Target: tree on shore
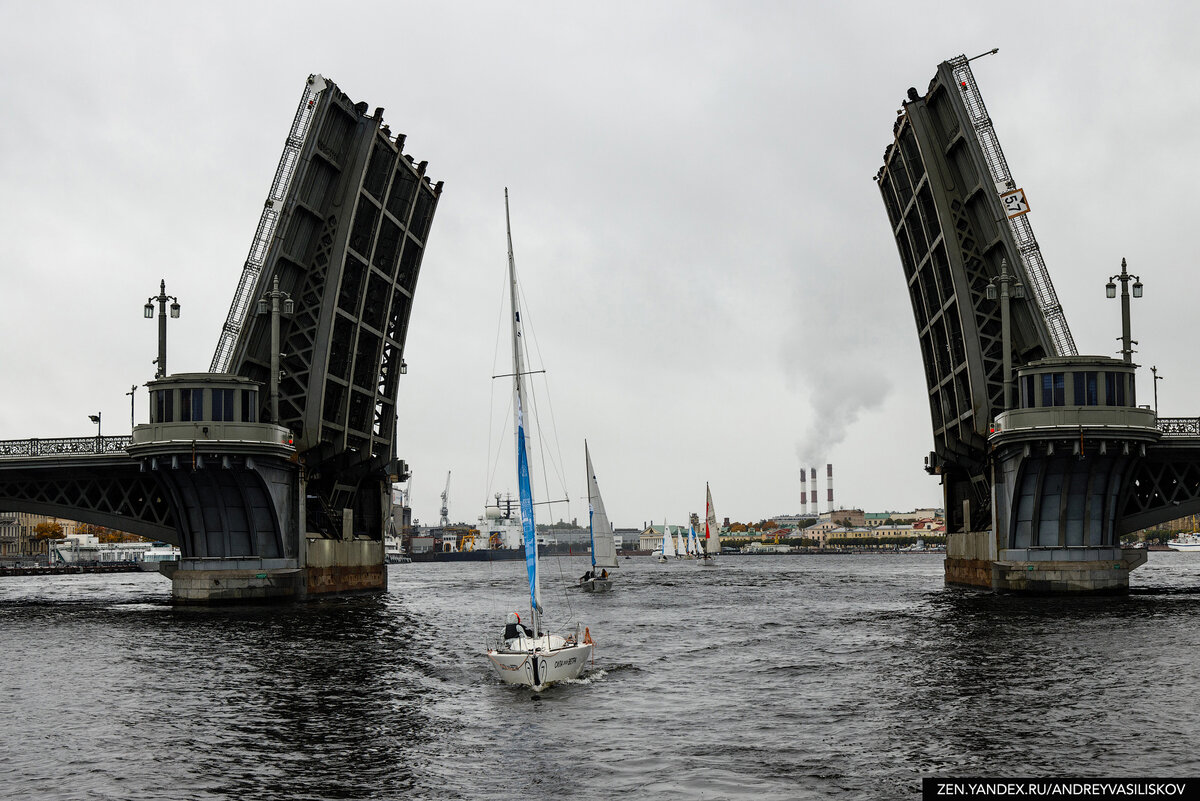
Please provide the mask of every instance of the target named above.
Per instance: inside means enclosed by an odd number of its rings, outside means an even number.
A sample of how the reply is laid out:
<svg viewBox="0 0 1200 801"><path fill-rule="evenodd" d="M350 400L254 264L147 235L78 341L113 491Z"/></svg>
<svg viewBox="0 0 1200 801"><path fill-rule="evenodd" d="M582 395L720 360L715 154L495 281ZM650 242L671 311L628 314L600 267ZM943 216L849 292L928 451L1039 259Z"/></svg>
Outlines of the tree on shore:
<svg viewBox="0 0 1200 801"><path fill-rule="evenodd" d="M65 536L63 532L62 525L56 521L44 521L37 524L34 528L35 535L37 540L57 539L61 539Z"/></svg>

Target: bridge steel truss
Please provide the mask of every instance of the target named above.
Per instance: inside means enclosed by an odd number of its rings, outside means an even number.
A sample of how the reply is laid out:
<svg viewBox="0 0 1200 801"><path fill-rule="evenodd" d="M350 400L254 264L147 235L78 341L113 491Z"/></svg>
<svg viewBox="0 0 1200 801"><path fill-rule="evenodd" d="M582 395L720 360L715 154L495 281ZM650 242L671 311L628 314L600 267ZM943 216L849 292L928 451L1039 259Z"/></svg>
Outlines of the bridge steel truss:
<svg viewBox="0 0 1200 801"><path fill-rule="evenodd" d="M1030 287L1019 248L1000 200L959 81L954 78L958 63L944 62L922 97L912 88L894 127L894 142L885 149L884 164L876 176L899 252L919 336L934 434L934 449L927 461L927 471L943 475L948 531L988 529L991 521L991 491L987 438L994 415L1003 409L1003 353L1000 304L987 298L988 286L1000 276L1002 260L1017 280ZM1013 366L1056 354L1053 335L1034 299L1014 299L1011 306L1011 354Z"/></svg>
<svg viewBox="0 0 1200 801"><path fill-rule="evenodd" d="M414 294L427 239L442 187L426 178L426 165L403 152L404 135L392 136L379 107L368 117L366 103L353 103L333 82L323 79L307 120L303 141L292 135L287 145L297 151L286 197L279 205L275 233L251 296L260 298L276 278L295 303L295 313L281 321L281 376L277 424L290 428L306 471L309 529L335 537L343 536L343 510L352 509L354 534L382 537L386 496L392 477L404 480L404 464L396 459L396 398L399 375L405 371L404 349ZM230 371L267 385L270 376L270 316L249 316L241 326L230 360ZM268 393L263 392L259 419L270 420Z"/></svg>
<svg viewBox="0 0 1200 801"><path fill-rule="evenodd" d="M154 473L142 472L139 465L123 452L91 455L75 452L69 455L41 453L27 458L10 454L0 464L0 503L6 511L24 512L64 518L124 531L153 539L179 544L177 509L169 490ZM78 438L95 443L96 438Z"/></svg>

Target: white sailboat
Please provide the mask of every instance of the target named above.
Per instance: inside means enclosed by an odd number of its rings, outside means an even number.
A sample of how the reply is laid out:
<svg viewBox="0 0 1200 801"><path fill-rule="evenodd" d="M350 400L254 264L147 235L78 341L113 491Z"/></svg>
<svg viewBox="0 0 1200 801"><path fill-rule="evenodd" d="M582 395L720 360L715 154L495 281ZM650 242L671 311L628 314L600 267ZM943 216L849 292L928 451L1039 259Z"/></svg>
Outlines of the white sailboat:
<svg viewBox="0 0 1200 801"><path fill-rule="evenodd" d="M715 556L719 554L721 549L719 531L716 522L716 516L712 501L710 489L706 482L706 514L704 530L704 551L701 565L707 567L715 566Z"/></svg>
<svg viewBox="0 0 1200 801"><path fill-rule="evenodd" d="M690 526L688 545L688 551L691 558L698 558L700 551L694 526Z"/></svg>
<svg viewBox="0 0 1200 801"><path fill-rule="evenodd" d="M595 592L609 591L612 587L612 578L608 571L618 567L618 562L612 529L599 491L598 485L590 459L590 453L585 440L585 456L588 486L589 510L589 524L591 543L591 570L580 582L580 587L586 591Z"/></svg>
<svg viewBox="0 0 1200 801"><path fill-rule="evenodd" d="M664 562L676 556L674 541L670 528L664 520L662 547L659 553L658 561Z"/></svg>
<svg viewBox="0 0 1200 801"><path fill-rule="evenodd" d="M522 331L506 188L505 197L512 330L516 463L529 591L532 628L523 627L515 613L510 613L510 622L498 647L488 649L486 654L504 683L530 686L537 693L555 682L579 677L594 651L589 632L580 638L578 627L570 637L553 634L544 629L538 568L538 554L528 448L524 415L526 410L525 371Z"/></svg>

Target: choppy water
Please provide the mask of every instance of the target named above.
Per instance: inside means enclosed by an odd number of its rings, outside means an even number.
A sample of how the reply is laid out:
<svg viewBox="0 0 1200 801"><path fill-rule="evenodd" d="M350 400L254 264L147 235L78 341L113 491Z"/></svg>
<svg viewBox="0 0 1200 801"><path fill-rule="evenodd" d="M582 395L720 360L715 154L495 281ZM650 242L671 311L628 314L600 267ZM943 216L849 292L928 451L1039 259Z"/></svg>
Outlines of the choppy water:
<svg viewBox="0 0 1200 801"><path fill-rule="evenodd" d="M578 683L551 688L534 701L528 691L500 685L481 653L485 637L499 630L504 611L522 609L523 563L392 565L388 595L290 607L201 610L171 607L168 581L151 574L0 579L0 797L60 799L464 799L512 797L758 799L916 797L921 776L1181 776L1197 774L1200 618L1200 554L1152 553L1128 597L1099 599L1018 599L943 588L941 556L725 557L715 571L685 561L661 566L646 556L623 561L613 595L570 594L562 588L585 569L579 559L547 563L545 601L552 623L586 622L598 644L595 664Z"/></svg>

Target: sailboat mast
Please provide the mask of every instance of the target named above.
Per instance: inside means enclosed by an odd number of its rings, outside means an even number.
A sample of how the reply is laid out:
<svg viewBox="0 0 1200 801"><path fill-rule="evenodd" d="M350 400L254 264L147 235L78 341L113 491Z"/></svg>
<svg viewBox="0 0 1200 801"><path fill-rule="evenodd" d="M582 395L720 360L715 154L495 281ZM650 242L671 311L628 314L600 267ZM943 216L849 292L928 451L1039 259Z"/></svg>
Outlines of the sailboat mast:
<svg viewBox="0 0 1200 801"><path fill-rule="evenodd" d="M710 534L709 521L711 517L711 492L709 486L706 481L706 507L705 526L704 559L708 559L710 555Z"/></svg>
<svg viewBox="0 0 1200 801"><path fill-rule="evenodd" d="M531 612L534 637L540 636L540 589L537 559L537 547L529 464L528 440L525 434L524 415L527 408L524 381L525 372L522 343L522 334L509 209L508 192L505 187L505 205L511 309L512 315L512 343L514 390L514 407L518 482L522 517L527 570L529 579Z"/></svg>
<svg viewBox="0 0 1200 801"><path fill-rule="evenodd" d="M593 496L592 490L593 482L593 469L590 460L590 453L585 439L585 458L587 475L589 514L590 553L593 572L597 564L596 557L596 539L595 534Z"/></svg>

